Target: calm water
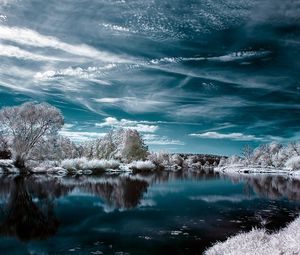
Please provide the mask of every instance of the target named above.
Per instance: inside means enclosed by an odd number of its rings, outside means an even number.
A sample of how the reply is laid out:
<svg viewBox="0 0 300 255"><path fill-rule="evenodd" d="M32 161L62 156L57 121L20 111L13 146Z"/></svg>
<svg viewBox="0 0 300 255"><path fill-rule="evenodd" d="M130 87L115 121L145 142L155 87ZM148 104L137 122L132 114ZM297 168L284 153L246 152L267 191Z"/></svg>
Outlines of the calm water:
<svg viewBox="0 0 300 255"><path fill-rule="evenodd" d="M227 177L217 176L211 173L186 171L175 173L165 173L149 175L120 175L110 174L94 177L75 176L71 177L57 177L33 176L25 178L13 176L0 177L1 210L0 215L0 254L7 254L194 254L200 254L215 241L221 240L240 231L246 231L254 227L264 226L270 230L276 230L294 219L300 211L300 181L295 181L282 177L269 176L251 177Z"/></svg>

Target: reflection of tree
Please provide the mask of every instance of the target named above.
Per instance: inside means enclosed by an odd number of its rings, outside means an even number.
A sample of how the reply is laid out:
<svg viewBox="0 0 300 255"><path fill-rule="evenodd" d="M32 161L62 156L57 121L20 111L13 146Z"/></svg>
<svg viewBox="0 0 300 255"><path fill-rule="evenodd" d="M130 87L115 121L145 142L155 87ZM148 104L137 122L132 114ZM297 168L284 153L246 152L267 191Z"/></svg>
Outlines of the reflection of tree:
<svg viewBox="0 0 300 255"><path fill-rule="evenodd" d="M291 200L300 200L300 181L295 179L291 179L287 177L281 176L266 175L254 176L248 175L238 176L234 175L232 176L226 176L226 178L230 178L233 182L246 182L246 185L252 188L254 192L260 196L269 198L274 199L284 198L285 197Z"/></svg>
<svg viewBox="0 0 300 255"><path fill-rule="evenodd" d="M14 179L14 184L12 188L8 204L6 209L4 212L4 219L0 223L0 234L8 236L15 236L21 240L25 241L33 239L44 239L55 234L57 230L59 225L58 221L53 213L53 208L52 204L47 201L46 212L45 212L33 202L32 198L28 191L24 181L24 177L19 176Z"/></svg>
<svg viewBox="0 0 300 255"><path fill-rule="evenodd" d="M108 180L104 182L81 185L82 190L93 194L99 196L103 199L110 205L116 208L121 208L125 209L132 208L136 207L139 203L143 196L143 193L146 192L147 188L149 184L145 180L132 179L128 177L119 177L117 178Z"/></svg>

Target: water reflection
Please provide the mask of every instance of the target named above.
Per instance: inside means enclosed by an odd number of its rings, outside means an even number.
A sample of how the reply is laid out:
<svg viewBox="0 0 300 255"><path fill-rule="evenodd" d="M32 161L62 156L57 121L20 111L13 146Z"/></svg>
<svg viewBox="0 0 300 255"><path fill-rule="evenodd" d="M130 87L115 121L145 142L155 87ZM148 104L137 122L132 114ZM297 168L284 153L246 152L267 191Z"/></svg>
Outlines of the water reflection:
<svg viewBox="0 0 300 255"><path fill-rule="evenodd" d="M0 223L0 235L13 236L21 240L25 241L33 239L45 239L55 234L60 223L53 213L53 203L49 200L47 196L38 196L44 200L42 206L38 206L38 203L33 202L32 196L30 195L23 177L19 176L13 179L10 188L10 196L5 208L2 208L2 219Z"/></svg>
<svg viewBox="0 0 300 255"><path fill-rule="evenodd" d="M265 197L269 199L277 199L286 198L290 200L296 200L294 201L300 200L300 180L290 178L286 176L264 175L250 175L244 174L246 175L223 175L222 177L226 179L230 179L232 182L236 183L245 182L245 192L250 192L252 189L259 197Z"/></svg>
<svg viewBox="0 0 300 255"><path fill-rule="evenodd" d="M0 235L5 236L13 236L23 241L38 239L45 239L56 234L60 225L58 218L55 214L55 208L56 200L69 195L82 193L87 194L100 199L108 206L114 209L132 209L141 205L150 188L157 185L168 189L172 188L165 184L174 182L179 187L184 181L188 180L195 181L199 187L204 186L209 180L215 181L229 180L234 183L243 183L244 187L244 194L239 193L233 194L220 194L214 193L204 194L189 194L189 198L193 204L201 206L201 202L205 207L200 211L209 213L204 221L211 222L207 225L206 234L210 231L211 226L214 226L216 219L212 216L222 213L225 221L222 226L226 226L236 218L233 205L224 206L224 202L236 203L236 208L241 207L237 204L246 200L250 201L249 197L253 192L260 197L265 197L269 199L276 199L287 198L290 200L300 200L300 181L291 179L281 176L260 175L256 176L244 175L220 176L212 171L190 171L164 172L149 174L105 174L98 176L82 176L52 177L43 175L39 176L34 175L25 177L17 176L4 176L0 177L0 199L1 203L0 224ZM197 210L200 210L195 208L195 214L191 211L190 217L199 217ZM249 211L244 211L247 221L249 221ZM209 203L220 203L220 205L214 205L208 206ZM216 212L209 211L212 207ZM232 227L232 231L237 230ZM216 229L211 229L212 233ZM228 231L227 226L224 230ZM262 217L259 213L258 217ZM201 229L205 228L201 225Z"/></svg>

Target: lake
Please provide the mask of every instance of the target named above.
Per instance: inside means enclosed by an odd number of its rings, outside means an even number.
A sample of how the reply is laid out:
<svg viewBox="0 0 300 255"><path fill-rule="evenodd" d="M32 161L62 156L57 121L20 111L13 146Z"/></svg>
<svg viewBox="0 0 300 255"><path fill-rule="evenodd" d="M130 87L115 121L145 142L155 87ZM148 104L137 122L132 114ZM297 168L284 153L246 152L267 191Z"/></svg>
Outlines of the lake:
<svg viewBox="0 0 300 255"><path fill-rule="evenodd" d="M283 227L297 216L300 210L300 181L281 176L260 175L252 176L221 176L210 171L196 171L189 170L176 172L163 172L152 174L127 174L108 173L97 176L56 176L34 175L25 177L15 176L0 176L0 254L137 254L200 254L218 240L224 240L228 237L242 231L248 231L255 227L265 227L272 232Z"/></svg>

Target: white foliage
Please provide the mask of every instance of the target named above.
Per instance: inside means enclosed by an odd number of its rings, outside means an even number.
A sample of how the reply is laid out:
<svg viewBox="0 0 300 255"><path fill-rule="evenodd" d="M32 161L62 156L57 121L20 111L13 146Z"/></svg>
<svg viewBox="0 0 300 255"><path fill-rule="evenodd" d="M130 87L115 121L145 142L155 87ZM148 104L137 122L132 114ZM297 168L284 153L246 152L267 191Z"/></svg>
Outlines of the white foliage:
<svg viewBox="0 0 300 255"><path fill-rule="evenodd" d="M129 164L129 166L132 170L133 169L144 171L151 171L156 169L156 167L154 163L149 160L145 161L134 161Z"/></svg>
<svg viewBox="0 0 300 255"><path fill-rule="evenodd" d="M166 152L162 151L158 152L152 152L148 155L147 159L154 163L157 167L162 167L164 168L171 165L171 155Z"/></svg>
<svg viewBox="0 0 300 255"><path fill-rule="evenodd" d="M42 161L47 160L62 160L64 159L80 157L81 151L81 147L77 145L68 138L67 137L59 136L55 135L57 136L52 136L43 138L33 149L30 154L30 158L36 160Z"/></svg>
<svg viewBox="0 0 300 255"><path fill-rule="evenodd" d="M61 113L57 108L45 103L38 104L30 103L25 103L20 106L10 107L4 107L0 112L0 131L6 136L12 138L12 151L15 159L15 163L20 166L24 166L25 161L29 155L31 151L41 139L48 135L55 135L62 126L63 124L63 117Z"/></svg>
<svg viewBox="0 0 300 255"><path fill-rule="evenodd" d="M118 159L124 162L129 162L135 160L142 160L146 158L148 154L148 149L140 135L136 130L130 129L119 129L110 132L102 138L95 141L89 143L85 145L85 149L84 155L89 158L106 159Z"/></svg>
<svg viewBox="0 0 300 255"><path fill-rule="evenodd" d="M300 156L295 156L291 158L286 161L285 166L290 169L293 170L300 170Z"/></svg>
<svg viewBox="0 0 300 255"><path fill-rule="evenodd" d="M254 229L247 233L242 233L232 237L226 240L225 242L217 243L206 251L204 255L238 255L242 254L247 255L253 254L262 255L298 254L300 254L300 248L299 244L300 236L300 218L297 218L294 222L290 223L287 227L278 232L272 234L268 234L265 230Z"/></svg>
<svg viewBox="0 0 300 255"><path fill-rule="evenodd" d="M273 143L261 145L252 151L248 148L244 148L243 154L243 158L237 158L236 156L232 156L227 159L221 159L219 167L225 166L229 166L240 163L246 166L253 166L265 168L269 168L270 167L279 169L286 167L293 170L297 170L300 169L300 165L298 161L298 157L300 157L300 142L292 142L285 146L281 144L273 142Z"/></svg>
<svg viewBox="0 0 300 255"><path fill-rule="evenodd" d="M74 159L66 159L61 162L61 167L68 170L86 170L103 169L101 170L110 169L116 169L120 166L120 162L116 160L113 159L107 160L89 159L85 158L76 158Z"/></svg>

